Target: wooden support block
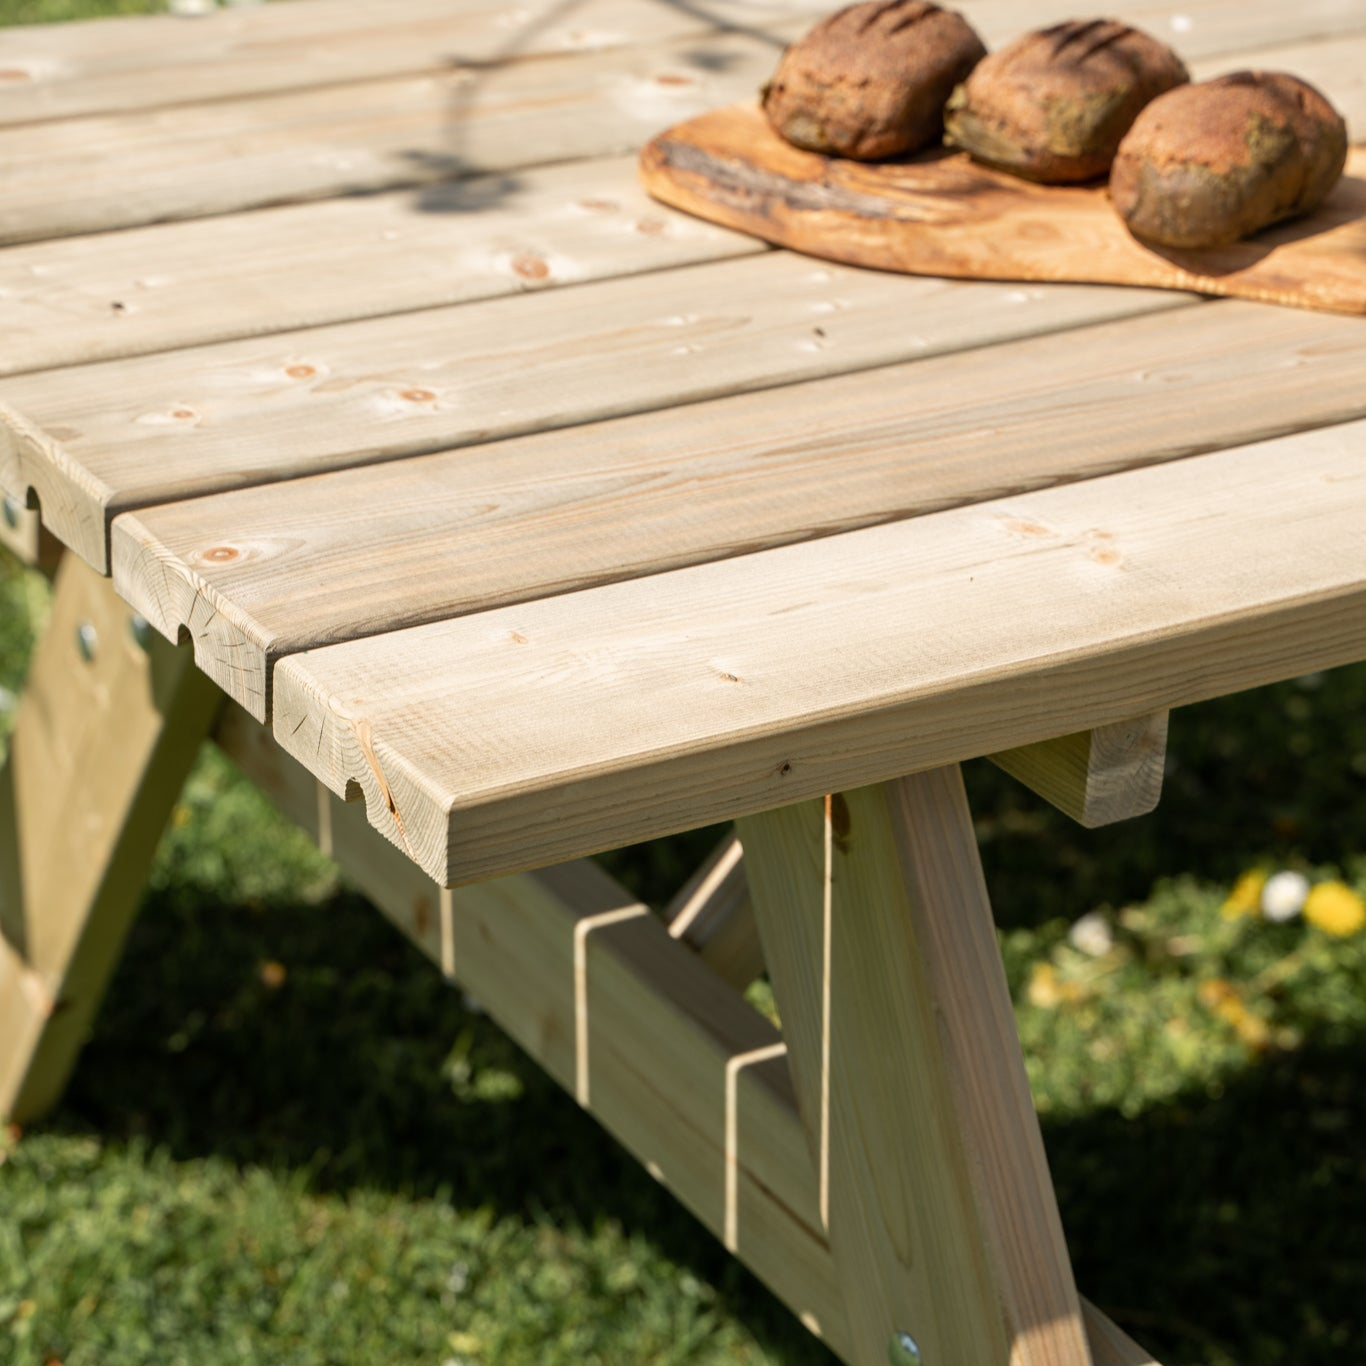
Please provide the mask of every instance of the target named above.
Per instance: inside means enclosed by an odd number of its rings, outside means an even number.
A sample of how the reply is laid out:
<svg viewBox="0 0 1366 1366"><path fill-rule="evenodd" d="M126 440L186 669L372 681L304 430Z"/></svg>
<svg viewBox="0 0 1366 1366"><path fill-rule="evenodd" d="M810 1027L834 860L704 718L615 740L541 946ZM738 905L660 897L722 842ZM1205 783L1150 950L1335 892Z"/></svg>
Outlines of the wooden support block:
<svg viewBox="0 0 1366 1366"><path fill-rule="evenodd" d="M0 547L12 554L22 563L38 569L50 578L54 575L63 551L61 544L42 526L38 513L21 505L16 499L6 495L0 501Z"/></svg>
<svg viewBox="0 0 1366 1366"><path fill-rule="evenodd" d="M743 853L737 837L728 835L683 887L663 913L671 936L690 946L719 976L741 991L763 972L763 959L744 872Z"/></svg>
<svg viewBox="0 0 1366 1366"><path fill-rule="evenodd" d="M882 1366L896 1334L910 1334L927 1363L960 1361L985 1366L1084 1366L1092 1362L1023 1063L959 769L953 766L739 821L755 910L787 1042L800 1109L817 1168L820 1207L845 1303L853 1366Z"/></svg>
<svg viewBox="0 0 1366 1366"><path fill-rule="evenodd" d="M1152 812L1160 798L1165 762L1169 712L1162 711L1145 716L989 755L991 761L1085 827L1094 828Z"/></svg>
<svg viewBox="0 0 1366 1366"><path fill-rule="evenodd" d="M841 1357L853 1362L849 1329L819 1211L816 1182L779 1032L734 996L717 990L716 979L651 917L634 916L590 937L586 968L590 1110ZM225 708L214 738L284 813L320 840L392 921L451 976L476 995L495 1021L570 1092L580 1085L574 957L575 928L588 918L631 908L631 898L592 864L572 864L450 891L441 888L364 821L360 804L343 804L278 747L270 732L233 704ZM1094 1306L1081 1304L1095 1366L1157 1366L1156 1362ZM653 1080L667 1070L670 1085L658 1088Z"/></svg>
<svg viewBox="0 0 1366 1366"><path fill-rule="evenodd" d="M194 668L190 647L176 648L149 634L144 647L130 630L131 614L107 582L70 555L58 570L49 626L37 650L17 715L7 764L0 777L0 1115L21 1122L37 1117L58 1099L115 963L165 820L221 699L218 690Z"/></svg>

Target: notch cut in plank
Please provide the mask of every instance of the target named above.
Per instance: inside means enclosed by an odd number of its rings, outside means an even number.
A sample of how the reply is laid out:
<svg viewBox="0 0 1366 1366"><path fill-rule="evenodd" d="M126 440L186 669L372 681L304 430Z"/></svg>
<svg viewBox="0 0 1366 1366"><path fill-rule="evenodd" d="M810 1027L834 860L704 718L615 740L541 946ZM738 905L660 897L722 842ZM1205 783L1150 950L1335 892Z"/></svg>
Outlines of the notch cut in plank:
<svg viewBox="0 0 1366 1366"><path fill-rule="evenodd" d="M664 916L671 937L686 944L724 980L738 990L743 990L763 972L764 966L743 865L743 850L733 833L723 839L665 909Z"/></svg>
<svg viewBox="0 0 1366 1366"><path fill-rule="evenodd" d="M547 0L519 4L514 12L498 0L452 6L448 0L405 0L401 22L364 0L315 0L299 12L264 6L246 11L227 9L194 21L158 16L32 26L0 32L0 124L199 102L418 72L452 60L479 64L644 42L710 27L760 29L779 15L795 17L823 12L807 0L769 0L761 5L738 0L671 6L628 0L588 0L569 7ZM1177 42L1187 58L1240 46L1342 32L1360 26L1360 15L1345 0L1308 0L1294 7L1258 0L1231 7L1209 0L1186 0L1180 5L1129 0L1123 16ZM960 8L992 47L1023 30L1073 16L1066 0L1033 0L1025 12L1011 0L966 0Z"/></svg>
<svg viewBox="0 0 1366 1366"><path fill-rule="evenodd" d="M820 11L812 0L772 0L760 8L741 0L712 0L680 6L633 0L527 0L513 8L499 0L404 0L401 11L360 0L314 0L302 9L259 8L219 10L188 23L183 18L161 15L34 26L0 31L0 125L155 109L432 72L455 65L473 66L623 47L734 27L760 29L777 18L808 18Z"/></svg>
<svg viewBox="0 0 1366 1366"><path fill-rule="evenodd" d="M730 1226L737 1255L846 1360L850 1337L818 1211L814 1177L779 1035L767 1021L750 1013L742 1029L723 1028L727 1048L717 1051L718 1024L730 1018L731 1005L716 1014L710 988L689 988L698 966L665 952L624 972L633 1025L616 1035L617 1048L598 1054L594 1114L612 1129L609 1100L635 1095L632 1125L614 1130L637 1159L667 1174L669 1187L720 1238ZM461 936L462 952L448 951L458 980L477 992L494 1020L567 1090L572 1086L572 1000L567 990L571 928L579 917L631 902L599 869L580 866L510 876L451 894L451 928ZM442 890L361 820L358 809L325 792L329 823L336 821L335 857L373 901L435 963L447 959L437 915ZM288 817L317 838L320 828L315 780L238 707L227 706L215 735L220 746ZM675 1088L632 1090L637 1076L657 1076L656 1037L665 1037L679 1075L702 1080L706 1114L714 1114L714 1096L734 1070L734 1106L726 1112L733 1148L703 1129L708 1161L696 1162L693 1131L676 1119L672 1106L693 1101ZM1155 1360L1086 1300L1081 1301L1095 1366L1157 1366ZM735 1203L717 1203L716 1185L727 1186L715 1157L733 1154ZM684 1160L671 1158L681 1136L691 1150ZM668 1028L641 1028L664 1010ZM737 1068L735 1062L755 1054L773 1055Z"/></svg>
<svg viewBox="0 0 1366 1366"><path fill-rule="evenodd" d="M787 19L763 36L740 33L695 34L643 46L551 57L489 68L465 67L430 74L175 108L0 128L0 164L5 165L7 193L0 205L0 243L17 243L228 213L274 204L411 187L421 209L440 214L451 207L445 182L472 175L631 152L661 127L749 94L771 73L781 41L805 27Z"/></svg>
<svg viewBox="0 0 1366 1366"><path fill-rule="evenodd" d="M0 778L0 1117L23 1123L39 1116L58 1100L115 964L167 816L220 701L219 692L194 667L189 649L178 650L153 637L145 650L131 637L129 612L108 584L71 556L58 571L49 623L35 654ZM93 656L87 660L78 648L78 631Z"/></svg>
<svg viewBox="0 0 1366 1366"><path fill-rule="evenodd" d="M952 410L978 431L983 360L944 366L942 354L1083 326L1198 307L1190 296L1114 289L1022 291L1008 285L889 279L778 252L520 298L500 299L188 351L15 377L4 384L5 403L47 438L0 448L0 487L33 485L54 531L98 567L104 550L73 527L140 507L359 465L369 465L599 420L690 405L656 420L680 434L667 452L653 421L620 433L644 441L642 454L617 444L613 463L596 453L603 434L554 438L556 481L537 470L537 502L554 493L585 459L633 479L645 452L666 463L653 482L676 487L675 456L694 452L725 468L736 445L756 464L774 465L787 442L801 455L825 432L843 454L892 439L904 480L907 448L932 435L946 451L949 432L925 428L925 413ZM1011 432L1029 415L1010 411L1010 399L1090 382L1075 404L1091 416L1088 400L1103 385L1106 401L1132 395L1136 365L1143 385L1178 372L1185 384L1225 384L1235 361L1194 349L1213 324L1098 335L1090 351L1056 341L1039 352L1007 351L992 363L995 413ZM1236 362L1253 374L1266 357L1282 370L1285 346L1339 334L1344 318L1301 323L1254 320ZM492 457L462 455L433 478L462 501L455 517L468 525L469 469L483 470ZM1283 381L1268 383L1267 411L1283 392L1300 409L1336 412L1341 397L1327 375L1309 398ZM731 407L693 407L725 395L777 386L784 392ZM796 390L796 383L853 372L866 376L849 388ZM936 368L902 373L890 367L924 357ZM510 499L494 496L484 517L499 517ZM1231 407L1214 408L1202 433ZM903 324L907 309L918 316L914 332ZM74 508L94 492L100 506Z"/></svg>
<svg viewBox="0 0 1366 1366"><path fill-rule="evenodd" d="M375 825L396 840L394 804L414 856L440 882L462 881L609 847L1142 715L1366 658L1366 422L1359 422L552 598L296 655L276 666L275 736L338 794L359 783Z"/></svg>
<svg viewBox="0 0 1366 1366"><path fill-rule="evenodd" d="M1152 812L1160 798L1165 762L1169 713L1162 711L1126 721L990 755L991 761L1083 826L1092 829Z"/></svg>
<svg viewBox="0 0 1366 1366"><path fill-rule="evenodd" d="M150 509L115 522L113 569L120 592L169 637L189 627L201 667L260 719L270 716L273 669L282 657L346 640L633 578L1247 441L1264 434L1366 412L1366 330L1351 319L1220 303L851 375L463 450ZM918 294L952 312L936 341L998 318L988 286L957 287L941 282ZM107 479L170 477L151 449L122 447L145 473L113 467L114 447L82 442L79 453ZM88 530L100 510L64 480L56 489ZM16 476L7 475L0 442L0 477L58 478L46 461L20 461ZM1109 555L1103 521L1085 551L1102 570ZM750 361L721 344L712 363L768 364L759 345ZM1016 517L1015 539L1048 543L1048 532ZM229 443L221 458L250 463L245 443ZM773 334L777 365L793 334ZM607 364L596 377L610 388L617 367ZM724 315L708 312L697 325L701 334ZM575 385L573 402L591 404L593 393ZM189 455L176 461L177 478L189 477ZM1259 404L1245 401L1249 384L1258 385Z"/></svg>
<svg viewBox="0 0 1366 1366"><path fill-rule="evenodd" d="M958 1360L981 1366L1093 1366L1023 1060L961 776L953 766L740 820L752 897L818 1185L832 1255L849 1322L852 1366L881 1366L896 1333L909 1333L928 1362Z"/></svg>
<svg viewBox="0 0 1366 1366"><path fill-rule="evenodd" d="M6 326L0 334L0 376L119 358L419 310L768 251L761 242L660 207L638 187L634 156L527 169L516 176L476 176L448 186L445 212L426 212L408 191L350 197L0 249L0 297L4 297Z"/></svg>

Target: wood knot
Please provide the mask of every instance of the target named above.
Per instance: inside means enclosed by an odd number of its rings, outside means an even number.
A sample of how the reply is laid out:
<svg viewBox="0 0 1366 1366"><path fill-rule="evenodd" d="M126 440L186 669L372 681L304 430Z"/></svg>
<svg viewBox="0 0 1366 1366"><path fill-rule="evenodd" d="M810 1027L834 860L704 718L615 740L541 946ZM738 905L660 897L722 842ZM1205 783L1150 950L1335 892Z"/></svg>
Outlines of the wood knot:
<svg viewBox="0 0 1366 1366"><path fill-rule="evenodd" d="M515 274L525 279L538 280L547 278L550 273L550 268L543 258L530 253L524 253L514 258L511 263L511 267Z"/></svg>
<svg viewBox="0 0 1366 1366"><path fill-rule="evenodd" d="M433 391L427 389L414 387L401 391L400 396L405 400L416 403L427 403L435 401L437 396Z"/></svg>
<svg viewBox="0 0 1366 1366"><path fill-rule="evenodd" d="M313 377L317 373L314 366L304 363L287 366L285 373L289 377L295 379L305 379Z"/></svg>
<svg viewBox="0 0 1366 1366"><path fill-rule="evenodd" d="M237 548L229 546L218 546L209 549L202 554L204 560L220 563L232 561L239 557L241 552Z"/></svg>

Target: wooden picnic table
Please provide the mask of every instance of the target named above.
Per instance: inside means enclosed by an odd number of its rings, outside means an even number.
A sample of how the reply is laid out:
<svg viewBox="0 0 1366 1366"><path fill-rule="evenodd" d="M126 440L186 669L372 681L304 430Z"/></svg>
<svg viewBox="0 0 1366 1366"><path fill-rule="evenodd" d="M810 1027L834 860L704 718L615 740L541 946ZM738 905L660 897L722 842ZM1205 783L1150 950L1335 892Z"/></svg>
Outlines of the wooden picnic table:
<svg viewBox="0 0 1366 1366"><path fill-rule="evenodd" d="M0 1113L28 1118L59 1095L114 961L161 827L200 738L207 733L359 880L378 904L851 1364L1141 1366L1153 1359L1076 1293L1032 1106L957 764L984 754L1090 825L1139 814L1158 800L1169 708L1366 657L1366 328L1361 318L1152 290L939 280L865 272L784 252L661 207L637 188L636 152L666 125L750 95L820 8L808 0L301 0L286 6L0 31L0 479L9 544L57 567L53 615L20 706L0 805ZM1130 0L1122 16L1175 44L1198 77L1250 65L1297 71L1366 130L1366 9L1360 0ZM589 853L725 819L738 829L660 919L584 859ZM991 45L1075 12L1070 0L967 0L962 7ZM767 968L785 1027L781 1035L737 990Z"/></svg>

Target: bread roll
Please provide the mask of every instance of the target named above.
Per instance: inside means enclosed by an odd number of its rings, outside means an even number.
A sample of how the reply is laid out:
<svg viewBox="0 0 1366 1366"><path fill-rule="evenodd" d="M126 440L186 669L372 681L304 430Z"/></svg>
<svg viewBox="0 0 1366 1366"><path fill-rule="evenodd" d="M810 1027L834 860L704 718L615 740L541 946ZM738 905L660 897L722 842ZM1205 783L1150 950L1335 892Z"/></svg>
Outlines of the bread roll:
<svg viewBox="0 0 1366 1366"><path fill-rule="evenodd" d="M788 141L805 149L862 160L874 160L914 151L941 139L944 106L951 91L986 53L982 42L965 19L926 0L871 0L840 10L786 50L774 78L763 90L763 106L773 127Z"/></svg>
<svg viewBox="0 0 1366 1366"><path fill-rule="evenodd" d="M1114 205L1134 235L1159 245L1181 248L1225 245L1273 223L1308 212L1321 203L1342 174L1347 152L1346 122L1317 89L1286 73L1243 71L1167 93L1145 108L1121 144L1110 180Z"/></svg>
<svg viewBox="0 0 1366 1366"><path fill-rule="evenodd" d="M1123 135L1143 107L1156 96L1189 80L1187 69L1172 50L1147 34L1115 21L1102 20L1071 21L1029 33L983 60L951 97L946 115L946 139L981 161L1029 179L1049 183L1081 182L1106 174Z"/></svg>

